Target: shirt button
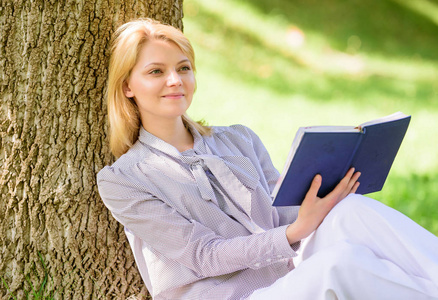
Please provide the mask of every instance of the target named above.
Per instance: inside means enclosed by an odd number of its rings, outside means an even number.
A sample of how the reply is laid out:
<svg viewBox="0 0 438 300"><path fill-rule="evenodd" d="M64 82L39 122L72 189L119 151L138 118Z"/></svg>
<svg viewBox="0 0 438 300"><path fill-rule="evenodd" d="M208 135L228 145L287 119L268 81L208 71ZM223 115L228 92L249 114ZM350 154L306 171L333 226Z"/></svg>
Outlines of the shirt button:
<svg viewBox="0 0 438 300"><path fill-rule="evenodd" d="M277 258L282 258L284 256L281 255L277 255Z"/></svg>
<svg viewBox="0 0 438 300"><path fill-rule="evenodd" d="M258 267L262 266L261 265L260 263L257 263L253 266Z"/></svg>
<svg viewBox="0 0 438 300"><path fill-rule="evenodd" d="M271 262L273 260L269 258L269 259L266 260L267 262Z"/></svg>

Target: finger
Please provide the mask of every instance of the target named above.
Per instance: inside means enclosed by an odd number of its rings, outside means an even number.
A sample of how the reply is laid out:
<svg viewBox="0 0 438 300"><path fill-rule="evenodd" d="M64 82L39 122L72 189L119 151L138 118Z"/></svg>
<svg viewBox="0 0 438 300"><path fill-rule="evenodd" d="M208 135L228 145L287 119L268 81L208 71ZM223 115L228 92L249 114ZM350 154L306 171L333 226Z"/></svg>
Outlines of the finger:
<svg viewBox="0 0 438 300"><path fill-rule="evenodd" d="M354 176L355 169L354 168L350 168L341 181L344 185L348 186L348 184L352 179Z"/></svg>
<svg viewBox="0 0 438 300"><path fill-rule="evenodd" d="M356 172L351 178L347 186L347 190L350 191L358 180L361 175L361 173L360 172Z"/></svg>
<svg viewBox="0 0 438 300"><path fill-rule="evenodd" d="M359 171L355 173L353 177L354 181L355 180L356 182L361 175L361 171L360 173Z"/></svg>
<svg viewBox="0 0 438 300"><path fill-rule="evenodd" d="M353 167L349 169L344 177L344 179L347 179L347 177L349 181L354 175L355 173L355 168Z"/></svg>
<svg viewBox="0 0 438 300"><path fill-rule="evenodd" d="M360 184L360 182L355 182L354 186L353 187L350 192L350 194L352 194L356 193L357 190Z"/></svg>
<svg viewBox="0 0 438 300"><path fill-rule="evenodd" d="M321 175L317 174L312 181L311 185L305 197L305 199L308 198L312 198L312 199L316 198L321 185L322 179Z"/></svg>
<svg viewBox="0 0 438 300"><path fill-rule="evenodd" d="M343 193L348 186L348 184L350 181L354 173L355 168L350 168L346 175L344 177L337 185L329 194L330 195L339 195Z"/></svg>
<svg viewBox="0 0 438 300"><path fill-rule="evenodd" d="M348 194L355 193L355 192L358 187L359 186L355 186L357 182L357 181L361 174L360 172L356 172L350 179L350 180L347 185L343 191L341 191L339 195L341 199L345 198ZM354 188L354 192L353 190Z"/></svg>

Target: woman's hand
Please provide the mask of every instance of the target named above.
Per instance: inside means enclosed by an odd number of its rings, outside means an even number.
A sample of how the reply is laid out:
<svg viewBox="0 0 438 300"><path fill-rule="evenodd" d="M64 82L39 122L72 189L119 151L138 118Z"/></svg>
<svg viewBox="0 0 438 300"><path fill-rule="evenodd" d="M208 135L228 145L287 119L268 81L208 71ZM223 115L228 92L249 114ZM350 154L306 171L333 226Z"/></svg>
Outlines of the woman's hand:
<svg viewBox="0 0 438 300"><path fill-rule="evenodd" d="M333 191L323 198L319 198L317 194L321 185L322 178L319 174L315 176L302 204L299 211L297 220L293 224L289 225L286 231L287 238L290 244L297 242L311 234L321 223L330 210L350 193L355 193L359 185L358 179L360 175L360 172L354 172L354 168L351 168L344 177L334 189Z"/></svg>

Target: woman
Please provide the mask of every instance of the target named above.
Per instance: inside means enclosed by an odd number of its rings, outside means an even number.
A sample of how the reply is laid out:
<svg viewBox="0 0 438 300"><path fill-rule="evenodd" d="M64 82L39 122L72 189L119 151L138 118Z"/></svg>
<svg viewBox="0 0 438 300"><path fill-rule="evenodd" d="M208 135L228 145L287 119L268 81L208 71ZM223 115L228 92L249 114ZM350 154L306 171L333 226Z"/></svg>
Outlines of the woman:
<svg viewBox="0 0 438 300"><path fill-rule="evenodd" d="M196 87L194 54L190 43L179 30L148 19L129 22L118 29L113 43L108 82L108 106L110 125L110 146L118 161L98 173L99 192L105 204L119 222L123 224L143 280L154 299L309 299L432 299L438 296L438 239L402 215L373 200L354 194L359 184L359 173L351 169L333 191L323 199L316 196L322 179L319 175L315 177L301 207L272 207L270 195L279 175L259 138L249 129L240 125L228 127L207 127L191 120L186 114Z"/></svg>

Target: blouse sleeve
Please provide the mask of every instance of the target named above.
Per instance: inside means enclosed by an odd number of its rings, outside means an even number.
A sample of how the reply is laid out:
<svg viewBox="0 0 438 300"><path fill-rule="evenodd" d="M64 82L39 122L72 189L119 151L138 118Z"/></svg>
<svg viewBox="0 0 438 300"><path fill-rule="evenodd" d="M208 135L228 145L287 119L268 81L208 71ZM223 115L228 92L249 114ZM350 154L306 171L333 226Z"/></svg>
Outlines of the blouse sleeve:
<svg viewBox="0 0 438 300"><path fill-rule="evenodd" d="M262 168L263 174L268 184L269 188L269 192L272 193L280 175L278 171L274 166L267 150L263 143L256 133L249 128L245 127L249 134L250 135L254 151Z"/></svg>
<svg viewBox="0 0 438 300"><path fill-rule="evenodd" d="M140 238L155 251L166 257L175 261L196 273L199 277L211 277L230 273L247 268L258 269L283 259L297 256L285 239L286 226L278 227L259 234L226 239L194 220L187 219L173 208L140 187L135 185L132 180L128 180L120 173L114 173L109 166L98 173L98 182L99 192L105 204L117 220L126 227L136 236Z"/></svg>

